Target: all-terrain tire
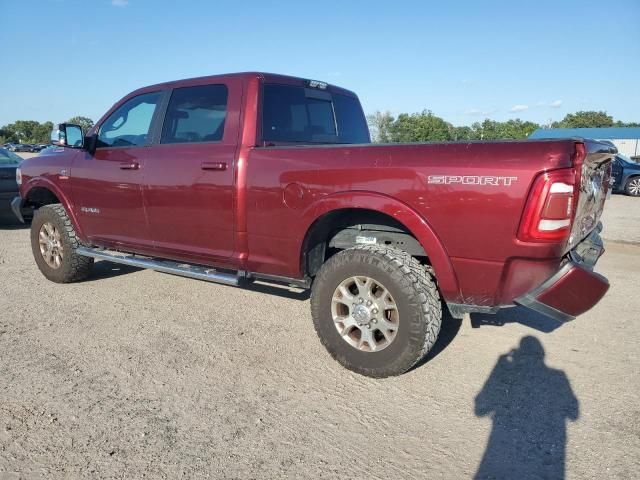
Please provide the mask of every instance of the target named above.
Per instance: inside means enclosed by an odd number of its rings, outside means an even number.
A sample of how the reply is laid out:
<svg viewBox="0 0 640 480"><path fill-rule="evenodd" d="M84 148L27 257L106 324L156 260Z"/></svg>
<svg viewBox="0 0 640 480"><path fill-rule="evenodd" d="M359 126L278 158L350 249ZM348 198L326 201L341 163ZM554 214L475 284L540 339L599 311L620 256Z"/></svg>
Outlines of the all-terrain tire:
<svg viewBox="0 0 640 480"><path fill-rule="evenodd" d="M338 253L329 259L317 274L312 288L311 309L315 329L321 341L333 358L347 368L362 375L379 378L403 374L409 370L425 356L435 343L440 330L442 315L440 296L430 270L406 252L393 248L375 245L359 245ZM336 325L332 303L337 288L347 279L360 276L370 278L381 285L389 292L397 308L398 326L394 339L380 351L364 351L346 341Z"/></svg>
<svg viewBox="0 0 640 480"><path fill-rule="evenodd" d="M47 279L57 283L68 283L80 281L86 279L92 270L94 259L77 254L76 249L81 245L69 217L61 204L50 204L42 207L35 211L31 226L31 238L32 250L37 266ZM41 231L45 225L55 228L56 236L59 240L61 254L58 266L50 266L41 250ZM47 230L44 231L46 237Z"/></svg>
<svg viewBox="0 0 640 480"><path fill-rule="evenodd" d="M640 196L640 176L636 176L628 179L625 185L625 193L630 196Z"/></svg>

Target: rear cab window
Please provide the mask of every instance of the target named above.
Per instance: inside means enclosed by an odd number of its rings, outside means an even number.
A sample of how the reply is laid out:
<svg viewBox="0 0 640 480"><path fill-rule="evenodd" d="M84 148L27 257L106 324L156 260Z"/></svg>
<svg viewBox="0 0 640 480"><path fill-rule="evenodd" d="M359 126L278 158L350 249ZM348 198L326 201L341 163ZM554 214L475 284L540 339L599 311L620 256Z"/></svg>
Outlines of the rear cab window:
<svg viewBox="0 0 640 480"><path fill-rule="evenodd" d="M317 82L307 82L311 85L323 85L323 88L304 86L264 83L262 93L262 140L265 145L286 144L350 144L371 143L365 116L356 96L330 91L325 84Z"/></svg>

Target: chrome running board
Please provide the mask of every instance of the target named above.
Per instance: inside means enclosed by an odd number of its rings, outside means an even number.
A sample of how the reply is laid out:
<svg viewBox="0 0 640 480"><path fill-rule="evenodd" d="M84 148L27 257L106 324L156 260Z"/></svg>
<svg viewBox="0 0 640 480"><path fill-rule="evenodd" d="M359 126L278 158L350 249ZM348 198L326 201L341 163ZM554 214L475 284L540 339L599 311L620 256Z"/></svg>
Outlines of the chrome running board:
<svg viewBox="0 0 640 480"><path fill-rule="evenodd" d="M85 256L120 264L162 272L181 276L196 279L228 285L235 286L239 286L239 276L229 273L221 273L210 267L157 259L146 257L142 257L99 249L90 248L81 246L76 249L76 253Z"/></svg>

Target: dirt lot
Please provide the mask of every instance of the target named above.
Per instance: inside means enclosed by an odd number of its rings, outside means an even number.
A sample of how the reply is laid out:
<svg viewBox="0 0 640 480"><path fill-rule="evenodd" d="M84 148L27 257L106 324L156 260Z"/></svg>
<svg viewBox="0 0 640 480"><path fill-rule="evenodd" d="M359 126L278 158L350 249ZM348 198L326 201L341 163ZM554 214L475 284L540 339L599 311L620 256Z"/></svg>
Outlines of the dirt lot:
<svg viewBox="0 0 640 480"><path fill-rule="evenodd" d="M640 467L639 355L640 323L640 246L610 242L598 269L610 278L612 290L598 306L574 322L560 325L518 308L495 316L474 315L470 321L445 320L443 334L426 364L401 377L379 381L352 374L331 360L314 335L307 298L303 294L257 285L250 290L215 285L101 262L88 282L63 286L45 281L32 260L28 229L0 226L0 479L27 478L443 478L458 479L507 472L505 478L563 478L581 479L636 478ZM616 196L607 208L612 224L605 235L616 240L639 238L638 200ZM614 224L628 215L628 225Z"/></svg>

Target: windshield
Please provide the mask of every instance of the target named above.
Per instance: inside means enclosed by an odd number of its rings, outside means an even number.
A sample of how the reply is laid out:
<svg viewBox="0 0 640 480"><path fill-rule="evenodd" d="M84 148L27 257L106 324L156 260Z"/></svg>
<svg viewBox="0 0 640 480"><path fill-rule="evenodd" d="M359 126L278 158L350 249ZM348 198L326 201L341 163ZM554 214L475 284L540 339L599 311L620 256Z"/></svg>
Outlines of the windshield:
<svg viewBox="0 0 640 480"><path fill-rule="evenodd" d="M3 148L0 148L0 164L17 164L21 162L22 158L16 154Z"/></svg>

